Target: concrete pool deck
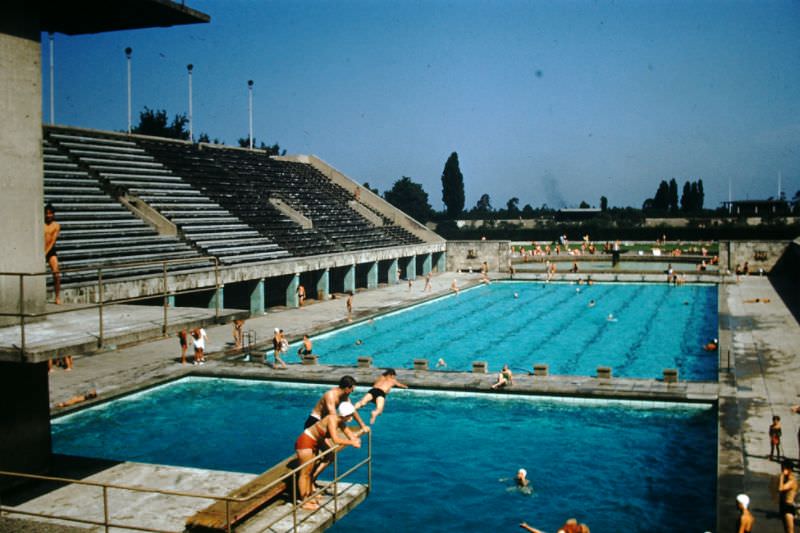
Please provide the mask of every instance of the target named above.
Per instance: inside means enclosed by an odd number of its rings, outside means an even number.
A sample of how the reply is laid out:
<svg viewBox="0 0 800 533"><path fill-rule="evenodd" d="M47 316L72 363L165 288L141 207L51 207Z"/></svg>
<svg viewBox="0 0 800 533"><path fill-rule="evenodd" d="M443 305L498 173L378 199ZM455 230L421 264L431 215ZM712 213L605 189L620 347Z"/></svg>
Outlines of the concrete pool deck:
<svg viewBox="0 0 800 533"><path fill-rule="evenodd" d="M750 495L758 531L781 532L782 526L769 490L770 481L778 472L777 462L767 460L769 449L767 430L773 413L781 415L783 423L783 446L788 457L798 458L797 431L800 421L788 408L799 402L800 387L794 379L800 363L795 357L800 341L800 327L790 309L783 301L767 277L742 277L741 284L720 285L720 383L680 383L671 385L655 380L599 379L590 377L552 376L547 378L519 376L510 392L606 398L633 398L657 401L715 401L719 395L718 531L734 530L737 513L734 504L736 494L743 491ZM292 365L288 371L274 370L264 365L226 359L222 353L231 337L231 325L208 326L210 362L202 367L180 366L178 344L175 338L162 339L131 347L77 359L73 372L57 371L50 375L51 405L96 387L102 400L156 383L192 374L248 377L267 379L333 382L346 372L355 375L361 384L369 383L379 371L374 369ZM298 309L271 310L266 316L248 319L245 330L254 330L259 341L269 341L274 327L282 327L291 338L345 323L346 315L344 300L329 300ZM431 297L422 292L423 280L417 280L411 290L404 284L360 292L354 298L355 320ZM485 391L494 380L494 375L450 372L418 372L403 369L399 377L416 387ZM446 274L434 277L434 296L448 293L450 283L455 277L461 287L476 280L477 274ZM731 372L726 370L730 350ZM744 303L757 298L759 303Z"/></svg>

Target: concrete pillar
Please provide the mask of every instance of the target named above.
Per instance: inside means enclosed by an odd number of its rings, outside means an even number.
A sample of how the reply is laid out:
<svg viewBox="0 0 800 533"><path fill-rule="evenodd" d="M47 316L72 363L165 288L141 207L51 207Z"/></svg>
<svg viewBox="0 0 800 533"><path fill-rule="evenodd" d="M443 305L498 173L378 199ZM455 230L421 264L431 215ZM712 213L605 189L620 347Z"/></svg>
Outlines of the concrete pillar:
<svg viewBox="0 0 800 533"><path fill-rule="evenodd" d="M429 253L422 256L422 276L427 275L432 269L432 255L433 254Z"/></svg>
<svg viewBox="0 0 800 533"><path fill-rule="evenodd" d="M394 258L391 262L388 269L388 277L387 281L389 285L397 284L399 280L398 279L398 259Z"/></svg>
<svg viewBox="0 0 800 533"><path fill-rule="evenodd" d="M47 363L20 363L0 362L0 470L17 471L31 473L45 473L49 467L51 450L51 435L49 401L49 388ZM11 478L0 477L0 489L18 481Z"/></svg>
<svg viewBox="0 0 800 533"><path fill-rule="evenodd" d="M0 115L0 203L1 218L7 229L13 224L13 231L8 229L0 233L0 272L45 272L44 243L42 132L42 103L40 33L38 11L20 6L6 5L0 25ZM13 276L0 276L0 312L43 312L46 298L45 276L26 277L23 282L23 302L20 306L20 278ZM17 317L0 317L0 325L18 323Z"/></svg>
<svg viewBox="0 0 800 533"><path fill-rule="evenodd" d="M286 292L286 306L294 308L299 307L299 299L297 293L297 289L300 282L300 278L299 274L295 274L291 279L287 287Z"/></svg>
<svg viewBox="0 0 800 533"><path fill-rule="evenodd" d="M250 294L250 315L261 315L265 313L265 304L266 300L265 291L265 281L262 277L256 284Z"/></svg>
<svg viewBox="0 0 800 533"><path fill-rule="evenodd" d="M377 288L378 284L378 262L376 261L371 265L367 274L367 282L366 286L368 289Z"/></svg>
<svg viewBox="0 0 800 533"><path fill-rule="evenodd" d="M345 272L344 281L344 292L355 292L356 284L355 285L356 278L355 265L351 265Z"/></svg>
<svg viewBox="0 0 800 533"><path fill-rule="evenodd" d="M219 308L222 309L224 308L224 286L220 286L219 289L213 292L208 304L208 308L213 309L217 308L217 300L219 303Z"/></svg>
<svg viewBox="0 0 800 533"><path fill-rule="evenodd" d="M446 271L446 252L441 252L437 260L436 264L436 268L437 272L442 273Z"/></svg>
<svg viewBox="0 0 800 533"><path fill-rule="evenodd" d="M321 274L317 282L316 287L316 297L320 300L327 300L329 295L330 273L329 269L326 268Z"/></svg>
<svg viewBox="0 0 800 533"><path fill-rule="evenodd" d="M406 269L406 279L415 280L416 278L416 255L409 257L408 259Z"/></svg>

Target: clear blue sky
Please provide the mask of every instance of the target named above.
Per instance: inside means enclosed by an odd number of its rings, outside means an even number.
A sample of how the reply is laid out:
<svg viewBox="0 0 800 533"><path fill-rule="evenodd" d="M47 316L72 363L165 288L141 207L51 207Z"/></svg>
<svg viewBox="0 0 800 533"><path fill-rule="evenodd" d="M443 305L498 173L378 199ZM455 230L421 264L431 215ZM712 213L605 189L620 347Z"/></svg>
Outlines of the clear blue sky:
<svg viewBox="0 0 800 533"><path fill-rule="evenodd" d="M704 0L564 1L305 1L187 0L187 5L211 15L211 24L72 37L55 35L56 123L119 131L127 128L125 46L133 47L133 123L144 106L167 110L171 116L188 111L187 63L194 64L194 129L232 144L248 134L247 79L254 79L255 138L270 144L277 142L290 153L314 153L360 182L366 181L384 191L403 175L422 183L434 208L441 209L441 171L450 152L458 151L469 209L483 193L489 193L494 207L503 207L512 195L533 206L576 207L583 199L595 206L604 194L612 206L638 206L654 194L660 179L704 179L707 208L727 199L729 179L735 199L776 197L779 173L789 198L800 188L800 1L708 1ZM44 34L42 50L44 119L49 120L49 48Z"/></svg>

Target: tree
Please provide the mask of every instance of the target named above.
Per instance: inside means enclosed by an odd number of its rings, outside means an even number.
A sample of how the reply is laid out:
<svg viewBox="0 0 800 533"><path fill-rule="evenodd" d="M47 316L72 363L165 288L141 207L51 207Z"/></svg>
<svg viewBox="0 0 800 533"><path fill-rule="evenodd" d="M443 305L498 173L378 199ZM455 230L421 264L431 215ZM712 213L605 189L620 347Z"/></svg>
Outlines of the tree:
<svg viewBox="0 0 800 533"><path fill-rule="evenodd" d="M276 143L270 146L266 145L262 140L259 147L257 143L257 138L253 138L253 147L262 150L266 151L268 155L285 155L286 153L285 148L282 152L278 143ZM238 139L238 143L241 148L249 148L250 144L250 140L249 135L246 137Z"/></svg>
<svg viewBox="0 0 800 533"><path fill-rule="evenodd" d="M460 216L464 209L465 201L463 176L459 167L458 154L454 151L446 161L441 178L442 184L442 200L446 209L447 216L451 218L456 218Z"/></svg>
<svg viewBox="0 0 800 533"><path fill-rule="evenodd" d="M682 194L680 202L682 211L687 212L691 211L691 202L692 204L691 195L691 187L689 181L686 181L684 185Z"/></svg>
<svg viewBox="0 0 800 533"><path fill-rule="evenodd" d="M406 213L418 221L424 223L431 219L433 210L429 203L428 195L424 190L421 184L412 181L409 177L404 176L396 181L391 189L385 191L384 196L385 200Z"/></svg>
<svg viewBox="0 0 800 533"><path fill-rule="evenodd" d="M605 196L601 196L600 201L600 207L601 211L605 212L608 208L608 201L606 197Z"/></svg>
<svg viewBox="0 0 800 533"><path fill-rule="evenodd" d="M516 217L520 215L520 211L518 206L519 202L519 198L513 197L507 201L507 217Z"/></svg>
<svg viewBox="0 0 800 533"><path fill-rule="evenodd" d="M493 209L490 202L490 198L489 194L484 193L477 202L475 208L472 210L476 213L484 215L491 213Z"/></svg>
<svg viewBox="0 0 800 533"><path fill-rule="evenodd" d="M590 208L590 204L589 204L585 201L581 201L579 208L583 209L587 209Z"/></svg>
<svg viewBox="0 0 800 533"><path fill-rule="evenodd" d="M186 129L188 122L186 115L180 114L176 114L171 124L168 124L168 118L166 110L153 110L145 106L144 111L140 112L139 124L131 129L132 133L161 137L185 140L189 140L189 133Z"/></svg>
<svg viewBox="0 0 800 533"><path fill-rule="evenodd" d="M379 192L378 188L372 188L369 183L370 182L364 182L363 185L364 188L368 190L377 195L379 195Z"/></svg>
<svg viewBox="0 0 800 533"><path fill-rule="evenodd" d="M198 144L199 143L206 143L218 145L220 144L224 144L217 138L213 138L215 139L211 140L208 134L204 132L201 132L197 139Z"/></svg>
<svg viewBox="0 0 800 533"><path fill-rule="evenodd" d="M696 208L699 212L703 209L704 201L704 193L702 179L699 179L697 183L697 189Z"/></svg>
<svg viewBox="0 0 800 533"><path fill-rule="evenodd" d="M674 213L678 213L678 186L676 180L672 178L669 183L669 208L670 212Z"/></svg>
<svg viewBox="0 0 800 533"><path fill-rule="evenodd" d="M525 204L525 205L522 210L522 216L525 218L532 218L535 214L534 210L530 204Z"/></svg>
<svg viewBox="0 0 800 533"><path fill-rule="evenodd" d="M670 202L669 198L670 196L668 183L664 180L662 180L657 190L655 197L653 198L652 207L659 210L666 210L669 208Z"/></svg>

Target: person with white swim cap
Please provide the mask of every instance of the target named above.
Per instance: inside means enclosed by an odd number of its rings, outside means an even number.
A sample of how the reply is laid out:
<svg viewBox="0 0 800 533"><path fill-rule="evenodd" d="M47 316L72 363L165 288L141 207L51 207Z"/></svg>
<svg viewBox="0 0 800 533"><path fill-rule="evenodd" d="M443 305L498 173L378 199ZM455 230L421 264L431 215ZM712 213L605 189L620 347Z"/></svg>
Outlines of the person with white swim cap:
<svg viewBox="0 0 800 533"><path fill-rule="evenodd" d="M527 478L527 472L524 468L520 468L516 474L515 481L518 487L523 488L529 486L529 481Z"/></svg>
<svg viewBox="0 0 800 533"><path fill-rule="evenodd" d="M750 498L745 494L739 494L736 496L737 508L739 509L740 515L738 520L737 533L751 533L754 522L754 518L749 509Z"/></svg>
<svg viewBox="0 0 800 533"><path fill-rule="evenodd" d="M305 429L296 440L295 447L298 461L303 467L298 478L298 494L303 501L301 508L308 510L315 510L319 508L319 502L314 498L308 497L313 493L314 482L329 462L322 461L314 470L315 463L314 459L320 452L325 450L332 445L360 447L361 443L360 439L347 425L355 413L355 408L350 401L344 401L337 406L335 412L328 414L316 423ZM344 434L345 438L340 437L339 430Z"/></svg>

